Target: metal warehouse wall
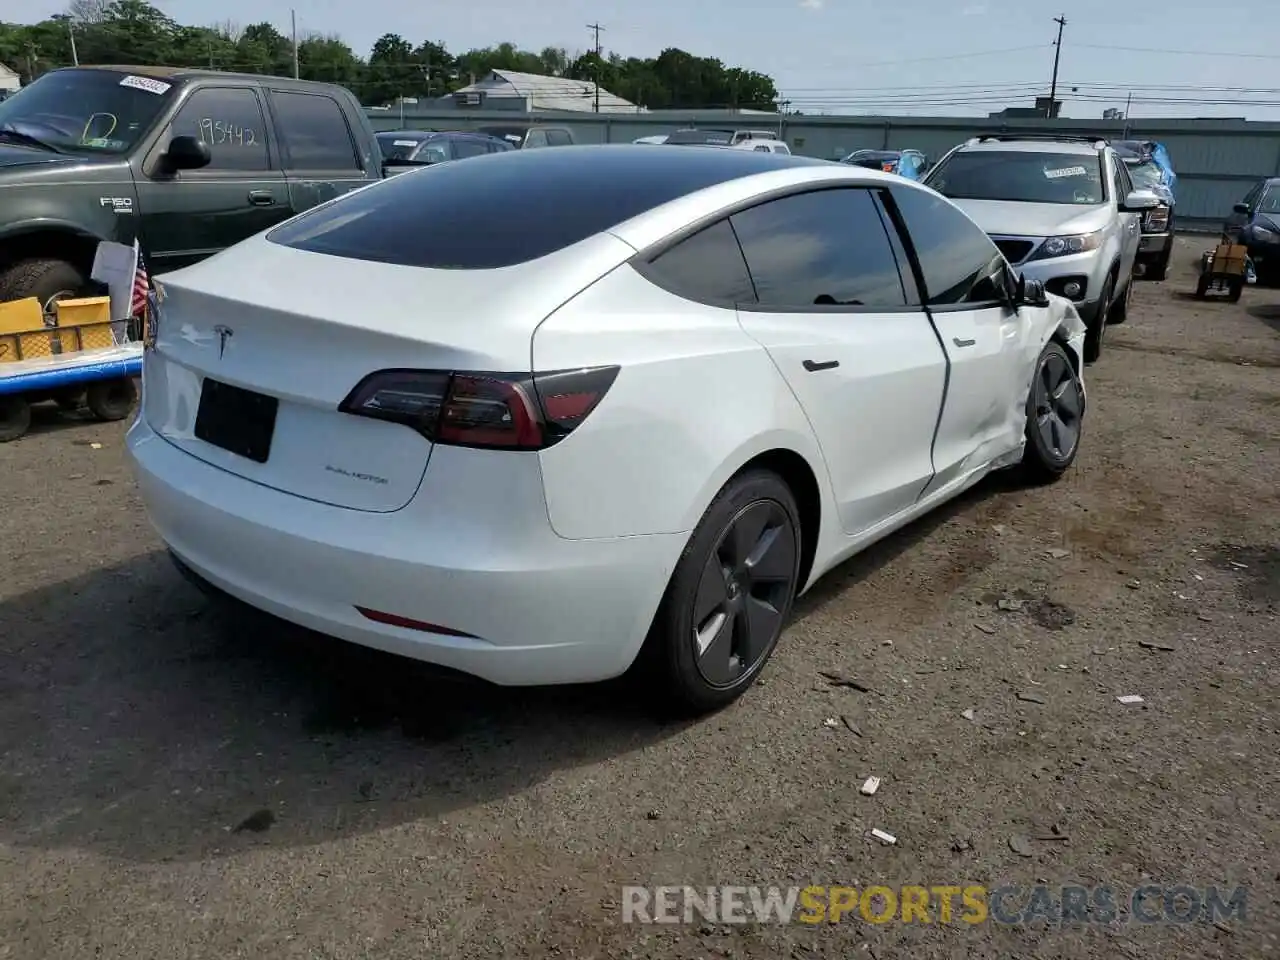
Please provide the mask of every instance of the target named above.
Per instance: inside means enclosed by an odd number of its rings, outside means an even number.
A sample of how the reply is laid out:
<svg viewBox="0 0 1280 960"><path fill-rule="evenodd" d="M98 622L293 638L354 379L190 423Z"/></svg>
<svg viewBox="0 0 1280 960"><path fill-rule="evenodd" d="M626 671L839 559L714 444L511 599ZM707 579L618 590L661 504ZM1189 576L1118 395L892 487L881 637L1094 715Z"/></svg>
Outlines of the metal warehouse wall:
<svg viewBox="0 0 1280 960"><path fill-rule="evenodd" d="M693 112L666 111L632 115L567 113L535 115L538 122L568 126L580 143L622 143L688 126L728 126L779 131L797 154L836 159L860 148L916 148L935 160L953 145L979 133L1020 131L1160 140L1169 148L1179 179L1178 219L1184 228L1216 230L1253 181L1265 176L1280 176L1280 124L1225 120L1153 120L1109 121L1065 120L985 120L974 118L785 116L747 115L719 111ZM529 119L528 115L504 111L470 112L447 110L405 113L402 121L398 111L370 110L369 115L376 130L404 128L466 130L488 123Z"/></svg>

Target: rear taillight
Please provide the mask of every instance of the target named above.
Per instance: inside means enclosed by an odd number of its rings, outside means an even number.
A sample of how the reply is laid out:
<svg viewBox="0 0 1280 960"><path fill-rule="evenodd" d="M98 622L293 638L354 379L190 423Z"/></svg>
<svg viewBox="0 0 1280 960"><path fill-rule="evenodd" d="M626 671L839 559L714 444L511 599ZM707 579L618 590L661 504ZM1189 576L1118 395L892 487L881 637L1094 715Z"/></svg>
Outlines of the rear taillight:
<svg viewBox="0 0 1280 960"><path fill-rule="evenodd" d="M403 424L416 430L434 443L466 447L536 450L550 446L567 436L594 410L617 377L617 365L528 375L414 370L383 370L365 377L340 405L340 412Z"/></svg>

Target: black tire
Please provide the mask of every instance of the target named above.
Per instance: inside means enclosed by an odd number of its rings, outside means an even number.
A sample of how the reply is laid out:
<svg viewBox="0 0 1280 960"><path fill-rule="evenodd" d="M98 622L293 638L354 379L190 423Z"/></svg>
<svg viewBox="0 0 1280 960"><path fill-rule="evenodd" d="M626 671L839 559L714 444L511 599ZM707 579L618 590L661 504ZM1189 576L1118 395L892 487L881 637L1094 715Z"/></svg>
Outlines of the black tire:
<svg viewBox="0 0 1280 960"><path fill-rule="evenodd" d="M1122 296L1113 303L1107 318L1107 323L1114 325L1122 324L1127 321L1129 308L1134 286L1134 278L1131 274Z"/></svg>
<svg viewBox="0 0 1280 960"><path fill-rule="evenodd" d="M1210 277L1207 273L1201 275L1197 283L1197 287L1195 293L1196 298L1203 299L1207 297L1211 281Z"/></svg>
<svg viewBox="0 0 1280 960"><path fill-rule="evenodd" d="M1234 303L1240 301L1245 284L1243 277L1238 277L1229 281L1228 294L1228 301Z"/></svg>
<svg viewBox="0 0 1280 960"><path fill-rule="evenodd" d="M673 572L642 652L643 671L658 696L657 705L665 715L694 716L717 710L733 702L755 681L775 648L798 589L801 551L801 528L794 496L784 481L771 471L752 469L736 476L718 493L694 531ZM726 564L735 543L750 541L758 546L768 541L774 576L752 581L749 563L730 569ZM707 634L718 623L717 640L700 649L695 609L704 586L715 590L718 583L725 600L702 612ZM755 637L740 628L750 622L770 626ZM762 517L767 517L757 538L749 534ZM747 611L757 611L760 619L748 621ZM724 665L717 654L727 652ZM739 654L744 645L749 654Z"/></svg>
<svg viewBox="0 0 1280 960"><path fill-rule="evenodd" d="M1171 251L1163 256L1161 260L1148 265L1144 274L1144 279L1154 282L1161 282L1166 280L1171 256Z"/></svg>
<svg viewBox="0 0 1280 960"><path fill-rule="evenodd" d="M31 423L31 411L29 403L22 396L10 395L0 396L0 443L10 442L18 439L27 433Z"/></svg>
<svg viewBox="0 0 1280 960"><path fill-rule="evenodd" d="M75 412L85 405L86 399L85 389L77 387L59 389L52 397L59 408L65 412Z"/></svg>
<svg viewBox="0 0 1280 960"><path fill-rule="evenodd" d="M1097 361L1101 354L1103 341L1114 296L1114 290L1116 278L1112 273L1105 282L1102 295L1094 319L1087 325L1087 329L1084 348L1084 361L1091 364Z"/></svg>
<svg viewBox="0 0 1280 960"><path fill-rule="evenodd" d="M86 394L86 404L93 416L101 421L119 421L129 416L137 399L137 391L132 379L126 377L93 383L88 388Z"/></svg>
<svg viewBox="0 0 1280 960"><path fill-rule="evenodd" d="M1056 481L1069 469L1077 455L1084 422L1085 404L1079 377L1065 348L1056 341L1050 341L1041 352L1034 369L1026 407L1025 446L1020 468L1024 483L1039 485ZM1065 439L1068 433L1072 434L1068 445Z"/></svg>
<svg viewBox="0 0 1280 960"><path fill-rule="evenodd" d="M80 269L68 261L52 258L34 258L18 261L0 273L0 302L34 297L38 299L45 310L47 324L52 322L51 303L64 296L78 296L88 292L90 288L89 280Z"/></svg>

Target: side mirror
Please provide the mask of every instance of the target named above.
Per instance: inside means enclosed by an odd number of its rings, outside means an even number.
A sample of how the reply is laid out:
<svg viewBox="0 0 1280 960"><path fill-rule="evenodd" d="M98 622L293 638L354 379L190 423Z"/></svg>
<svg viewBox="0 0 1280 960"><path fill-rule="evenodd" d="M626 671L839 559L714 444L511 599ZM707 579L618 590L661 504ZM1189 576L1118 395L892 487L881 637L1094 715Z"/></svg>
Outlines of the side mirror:
<svg viewBox="0 0 1280 960"><path fill-rule="evenodd" d="M1122 212L1143 212L1154 209L1160 205L1160 199L1154 192L1147 190L1135 190L1126 196L1121 206Z"/></svg>
<svg viewBox="0 0 1280 960"><path fill-rule="evenodd" d="M1049 305L1049 299L1043 282L1035 279L1029 279L1019 273L1016 290L1016 298L1019 305L1027 305L1039 307L1045 307Z"/></svg>
<svg viewBox="0 0 1280 960"><path fill-rule="evenodd" d="M1233 212L1239 214L1248 215L1252 212L1248 204L1244 202L1236 202L1233 207Z"/></svg>
<svg viewBox="0 0 1280 960"><path fill-rule="evenodd" d="M162 159L166 168L172 171L202 169L212 161L209 146L194 136L182 135L171 138Z"/></svg>

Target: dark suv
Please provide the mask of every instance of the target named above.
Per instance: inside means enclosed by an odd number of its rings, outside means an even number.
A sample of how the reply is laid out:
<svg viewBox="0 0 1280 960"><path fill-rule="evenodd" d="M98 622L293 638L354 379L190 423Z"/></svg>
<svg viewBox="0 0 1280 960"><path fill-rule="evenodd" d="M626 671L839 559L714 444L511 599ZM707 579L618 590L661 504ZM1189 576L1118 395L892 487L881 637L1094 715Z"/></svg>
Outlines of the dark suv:
<svg viewBox="0 0 1280 960"><path fill-rule="evenodd" d="M1280 178L1266 178L1255 184L1241 201L1235 204L1223 227L1223 233L1238 243L1246 246L1260 282L1270 285L1280 282Z"/></svg>
<svg viewBox="0 0 1280 960"><path fill-rule="evenodd" d="M379 152L369 120L353 95L342 87L282 78L165 67L94 66L51 71L0 104L0 301L37 296L48 311L55 300L93 290L89 277L99 240L132 244L139 239L151 273L160 273L193 263L312 206L382 177Z"/></svg>

